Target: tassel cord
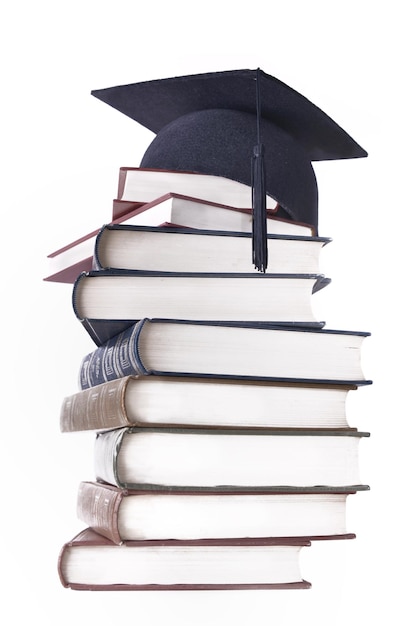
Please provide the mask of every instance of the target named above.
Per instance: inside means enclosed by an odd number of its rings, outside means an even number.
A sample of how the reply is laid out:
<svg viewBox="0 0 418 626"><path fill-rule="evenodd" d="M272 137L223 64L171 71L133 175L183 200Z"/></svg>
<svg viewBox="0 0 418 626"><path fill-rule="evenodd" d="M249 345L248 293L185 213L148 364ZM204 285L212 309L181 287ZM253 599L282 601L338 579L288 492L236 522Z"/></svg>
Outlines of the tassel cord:
<svg viewBox="0 0 418 626"><path fill-rule="evenodd" d="M257 122L257 145L254 147L252 161L252 198L253 220L252 246L253 258L253 263L256 269L262 272L266 271L268 259L267 240L266 192L264 156L264 147L261 141L260 118L260 97L259 70L257 70L256 83L256 100Z"/></svg>

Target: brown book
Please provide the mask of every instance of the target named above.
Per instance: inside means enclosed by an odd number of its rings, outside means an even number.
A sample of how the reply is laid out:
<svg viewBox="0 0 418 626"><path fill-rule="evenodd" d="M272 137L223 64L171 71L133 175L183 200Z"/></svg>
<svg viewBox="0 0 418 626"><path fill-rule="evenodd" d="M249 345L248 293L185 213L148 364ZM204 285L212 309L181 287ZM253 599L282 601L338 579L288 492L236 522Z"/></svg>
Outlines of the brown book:
<svg viewBox="0 0 418 626"><path fill-rule="evenodd" d="M179 491L162 490L157 492L125 489L103 483L83 481L79 486L77 501L77 515L82 522L116 544L134 540L162 540L166 539L191 540L206 538L217 539L232 539L242 537L257 538L270 537L275 534L284 537L295 537L312 540L351 539L356 536L346 532L346 503L349 494L356 493L353 489L334 491L316 487L308 492L278 492L255 489L245 492L238 491L226 493L215 489L207 492Z"/></svg>
<svg viewBox="0 0 418 626"><path fill-rule="evenodd" d="M108 591L135 590L211 590L234 589L278 589L309 588L311 584L302 578L300 564L300 552L302 547L311 545L308 540L274 538L258 539L213 539L193 541L178 541L174 540L125 542L119 546L88 528L62 546L58 559L58 572L62 585L76 590Z"/></svg>
<svg viewBox="0 0 418 626"><path fill-rule="evenodd" d="M346 412L346 402L348 391L358 389L355 385L335 385L265 381L182 376L155 376L140 375L118 378L85 389L65 397L62 403L60 417L61 432L72 432L88 430L108 430L128 426L240 427L323 428L348 428Z"/></svg>

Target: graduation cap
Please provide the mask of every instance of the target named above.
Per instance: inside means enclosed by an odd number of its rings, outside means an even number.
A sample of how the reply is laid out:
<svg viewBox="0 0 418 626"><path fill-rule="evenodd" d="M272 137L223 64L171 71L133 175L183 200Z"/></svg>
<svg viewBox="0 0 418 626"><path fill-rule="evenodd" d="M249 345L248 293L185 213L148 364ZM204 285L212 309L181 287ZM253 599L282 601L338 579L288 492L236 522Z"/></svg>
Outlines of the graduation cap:
<svg viewBox="0 0 418 626"><path fill-rule="evenodd" d="M253 187L253 260L257 269L265 271L267 264L267 247L265 197L267 193L279 203L281 215L288 219L308 223L318 228L318 191L312 161L365 157L367 153L345 131L320 109L306 98L279 80L259 70L244 69L176 77L118 86L92 91L92 95L128 116L156 134L142 158L140 167L194 172L225 177Z"/></svg>

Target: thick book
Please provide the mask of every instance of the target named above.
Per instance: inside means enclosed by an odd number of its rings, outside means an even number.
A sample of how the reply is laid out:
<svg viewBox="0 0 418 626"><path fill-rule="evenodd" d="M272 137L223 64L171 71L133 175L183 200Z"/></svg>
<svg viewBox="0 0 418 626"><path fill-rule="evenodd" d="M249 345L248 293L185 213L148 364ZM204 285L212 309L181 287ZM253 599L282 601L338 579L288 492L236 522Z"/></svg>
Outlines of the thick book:
<svg viewBox="0 0 418 626"><path fill-rule="evenodd" d="M167 225L167 228L174 225L186 228L221 230L252 233L252 213L250 209L239 209L220 204L211 203L191 197L168 193L161 197L153 198L151 202L143 203L128 202L115 199L113 203L113 217L107 223L115 224L152 226ZM50 253L46 258L45 280L50 282L73 283L81 272L93 269L93 258L95 239L102 227L100 227L95 230ZM266 225L268 233L303 236L313 236L316 232L312 226L279 218L274 212L268 212Z"/></svg>
<svg viewBox="0 0 418 626"><path fill-rule="evenodd" d="M284 589L309 588L311 584L304 580L301 573L300 554L302 547L311 545L308 540L275 538L257 539L227 539L188 541L167 540L163 541L130 541L117 545L91 529L87 528L62 546L58 559L58 573L63 586L76 590L106 591L161 590Z"/></svg>
<svg viewBox="0 0 418 626"><path fill-rule="evenodd" d="M82 389L129 375L174 375L213 376L280 380L285 381L342 383L351 385L368 384L362 368L361 351L363 342L370 333L327 329L298 328L281 326L245 325L218 323L187 322L183 320L144 318L117 335L112 337L82 358L80 366L80 385ZM82 322L93 338L99 341L101 336L106 336L107 325L101 326L101 320L86 320Z"/></svg>
<svg viewBox="0 0 418 626"><path fill-rule="evenodd" d="M120 330L140 319L147 317L192 320L196 321L257 322L305 325L324 325L317 319L313 306L313 295L328 284L328 279L318 274L209 273L193 272L146 272L131 270L100 270L81 274L74 284L72 294L73 309L78 320L98 319L111 321L121 320Z"/></svg>
<svg viewBox="0 0 418 626"><path fill-rule="evenodd" d="M117 197L122 200L131 201L149 202L160 196L169 193L175 193L193 197L203 200L238 208L252 208L252 187L226 177L184 171L155 169L136 167L120 167L119 172ZM278 210L278 201L266 195L266 209L271 210Z"/></svg>
<svg viewBox="0 0 418 626"><path fill-rule="evenodd" d="M84 524L117 544L130 540L152 540L173 539L182 540L210 538L214 539L247 537L257 538L276 536L305 538L311 540L354 539L356 534L347 532L346 511L348 496L357 492L352 490L337 492L314 489L310 492L302 493L264 491L260 489L245 493L237 492L227 493L214 490L203 493L198 492L166 491L155 492L125 489L98 482L82 481L79 486L77 497L77 516Z"/></svg>
<svg viewBox="0 0 418 626"><path fill-rule="evenodd" d="M140 428L124 428L97 433L93 453L95 480L129 489L209 490L215 488L226 491L245 490L260 488L287 491L295 489L308 490L318 486L337 489L361 485L358 454L359 443L368 433L352 430L270 429L211 429L138 427Z"/></svg>
<svg viewBox="0 0 418 626"><path fill-rule="evenodd" d="M348 428L346 405L348 391L358 389L353 385L335 385L232 379L224 379L216 377L186 377L137 375L113 379L98 385L89 387L65 397L62 402L60 414L60 432L74 432L88 430L108 430L128 426L163 426L248 427L261 428L265 427L314 428ZM89 379L82 375L79 385L88 383Z"/></svg>
<svg viewBox="0 0 418 626"><path fill-rule="evenodd" d="M97 236L94 249L93 266L94 270L114 269L152 271L228 273L241 272L250 272L254 269L251 258L252 244L252 235L248 233L224 231L123 225L105 225ZM326 238L271 234L267 236L269 273L302 274L320 274L320 251L331 239Z"/></svg>

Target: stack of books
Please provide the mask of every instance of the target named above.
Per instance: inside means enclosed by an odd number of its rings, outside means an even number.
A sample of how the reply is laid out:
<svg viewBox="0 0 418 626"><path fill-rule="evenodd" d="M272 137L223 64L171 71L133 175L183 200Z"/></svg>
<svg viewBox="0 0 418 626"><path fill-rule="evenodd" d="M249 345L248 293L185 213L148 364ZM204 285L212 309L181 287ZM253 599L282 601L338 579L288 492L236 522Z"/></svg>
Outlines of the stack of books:
<svg viewBox="0 0 418 626"><path fill-rule="evenodd" d="M120 168L118 197L108 224L50 255L47 281L73 283L73 311L94 342L90 353L80 357L79 390L63 399L60 422L62 433L87 431L95 436L94 457L95 475L80 484L76 512L85 529L60 549L58 568L63 586L89 590L310 588L301 571L300 550L315 541L355 538L346 527L347 497L367 488L359 476L359 443L369 435L348 424L346 404L347 394L368 383L361 368L361 349L368 332L327 329L314 315L313 297L330 282L320 271L320 252L331 239L317 236L314 226L277 218L275 202L267 200L269 273L255 273L251 264L251 188L220 177L133 168Z"/></svg>

